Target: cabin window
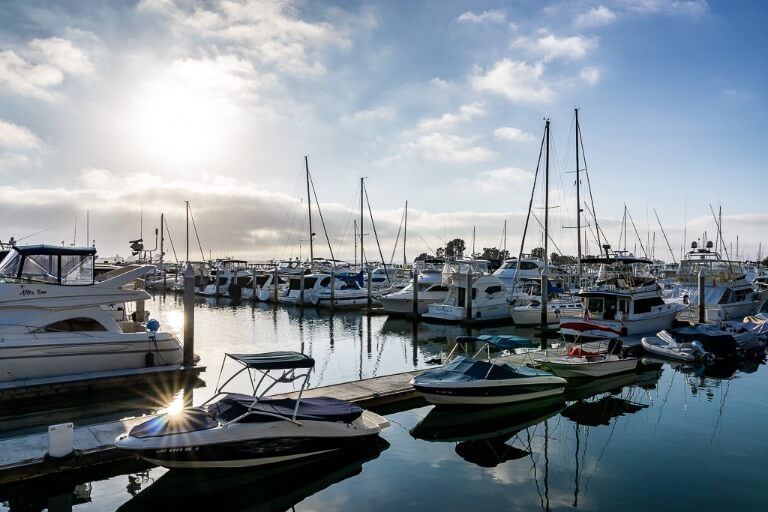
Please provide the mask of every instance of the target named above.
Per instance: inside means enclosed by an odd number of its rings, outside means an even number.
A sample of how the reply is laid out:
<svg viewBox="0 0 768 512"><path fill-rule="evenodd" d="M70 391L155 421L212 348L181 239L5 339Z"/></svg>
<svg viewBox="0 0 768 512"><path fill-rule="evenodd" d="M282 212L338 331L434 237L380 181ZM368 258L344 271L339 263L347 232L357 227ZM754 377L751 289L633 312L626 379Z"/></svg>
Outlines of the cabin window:
<svg viewBox="0 0 768 512"><path fill-rule="evenodd" d="M21 278L39 282L58 283L58 255L27 255L24 259L24 261L21 273Z"/></svg>
<svg viewBox="0 0 768 512"><path fill-rule="evenodd" d="M592 297L588 299L587 307L589 312L592 313L602 314L604 305L604 299L599 297Z"/></svg>
<svg viewBox="0 0 768 512"><path fill-rule="evenodd" d="M659 297L654 297L652 298L635 300L634 305L634 313L636 314L647 313L651 311L652 307L664 305L664 301Z"/></svg>
<svg viewBox="0 0 768 512"><path fill-rule="evenodd" d="M305 277L305 289L307 289L314 288L317 278L313 277ZM300 281L296 280L297 284Z"/></svg>
<svg viewBox="0 0 768 512"><path fill-rule="evenodd" d="M428 287L426 291L435 292L447 292L449 291L448 287L440 285L434 285L430 287Z"/></svg>
<svg viewBox="0 0 768 512"><path fill-rule="evenodd" d="M628 303L626 299L620 299L618 302L618 310L624 314L624 315L628 314Z"/></svg>
<svg viewBox="0 0 768 512"><path fill-rule="evenodd" d="M490 286L485 289L485 292L490 295L503 291L502 287L498 285L493 285L495 286Z"/></svg>
<svg viewBox="0 0 768 512"><path fill-rule="evenodd" d="M330 277L324 277L320 282L320 286L323 287L328 287L330 284Z"/></svg>
<svg viewBox="0 0 768 512"><path fill-rule="evenodd" d="M523 270L531 270L538 269L538 266L533 262L524 261L520 263L520 269Z"/></svg>
<svg viewBox="0 0 768 512"><path fill-rule="evenodd" d="M74 255L60 255L61 265L61 284L68 285L86 285L93 284L94 280L93 268L94 266L94 256L89 254Z"/></svg>
<svg viewBox="0 0 768 512"><path fill-rule="evenodd" d="M38 332L71 332L94 331L106 331L106 328L99 322L91 318L79 317L80 318L75 318L58 321L41 328L36 331Z"/></svg>
<svg viewBox="0 0 768 512"><path fill-rule="evenodd" d="M505 264L503 268L506 269L515 269L517 266L517 262L515 261L511 262L509 262Z"/></svg>

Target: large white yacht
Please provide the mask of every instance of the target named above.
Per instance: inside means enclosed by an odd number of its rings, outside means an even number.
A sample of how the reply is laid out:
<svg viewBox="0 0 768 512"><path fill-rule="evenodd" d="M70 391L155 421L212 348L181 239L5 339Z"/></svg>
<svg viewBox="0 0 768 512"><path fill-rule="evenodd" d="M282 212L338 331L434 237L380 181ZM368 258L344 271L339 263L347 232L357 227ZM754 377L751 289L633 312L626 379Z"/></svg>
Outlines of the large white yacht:
<svg viewBox="0 0 768 512"><path fill-rule="evenodd" d="M507 259L493 274L503 283L506 288L511 289L515 287L515 283L519 283L525 280L540 280L544 265L540 259L528 257L524 257L520 259L515 258Z"/></svg>
<svg viewBox="0 0 768 512"><path fill-rule="evenodd" d="M132 286L133 281L155 271L152 265L131 265L103 274L97 281L94 275L95 248L69 248L45 245L13 247L0 264L0 382L14 382L30 379L65 376L108 371L137 369L149 366L179 366L182 361L182 349L178 340L170 333L148 332L144 324L123 318L121 306L126 303L150 298L149 294Z"/></svg>
<svg viewBox="0 0 768 512"><path fill-rule="evenodd" d="M450 289L442 283L442 276L440 272L423 272L417 274L418 299L418 313L421 314L425 313L430 305L443 302L446 298ZM380 296L379 300L387 313L396 315L411 314L413 311L414 283L412 278L410 283L402 289L397 291Z"/></svg>
<svg viewBox="0 0 768 512"><path fill-rule="evenodd" d="M200 292L201 295L208 296L214 296L229 297L232 295L236 298L244 297L248 298L252 297L252 287L253 273L248 267L247 262L243 260L227 259L221 259L214 262L211 269L211 280Z"/></svg>
<svg viewBox="0 0 768 512"><path fill-rule="evenodd" d="M605 338L657 332L671 327L677 314L685 308L682 304L664 302L661 288L654 277L642 271L642 267L652 263L648 260L627 255L606 255L605 257L587 258L582 259L582 264L599 264L598 278L593 286L582 288L578 294L584 313L580 317L578 311L573 311L572 316L565 310L560 318L560 330L565 338Z"/></svg>
<svg viewBox="0 0 768 512"><path fill-rule="evenodd" d="M706 316L708 321L714 321L740 319L755 313L763 300L768 299L768 291L757 291L754 285L748 280L741 262L724 260L713 248L713 241L707 241L704 248L699 248L697 242L692 242L691 249L680 263L680 267L677 276L677 283L672 294L673 299L690 307L691 316L696 317L695 307L698 302L698 275L700 271L704 274Z"/></svg>

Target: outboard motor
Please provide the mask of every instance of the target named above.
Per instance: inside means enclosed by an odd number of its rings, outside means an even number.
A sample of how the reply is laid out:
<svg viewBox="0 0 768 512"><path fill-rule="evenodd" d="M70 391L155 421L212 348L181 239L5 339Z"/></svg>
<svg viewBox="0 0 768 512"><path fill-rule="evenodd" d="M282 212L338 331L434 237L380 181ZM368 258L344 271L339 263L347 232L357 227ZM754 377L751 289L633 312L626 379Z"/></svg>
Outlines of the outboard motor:
<svg viewBox="0 0 768 512"><path fill-rule="evenodd" d="M706 351L703 346L699 341L696 340L691 343L692 348L693 348L698 359L704 362L705 364L710 365L714 363L715 359L714 355Z"/></svg>

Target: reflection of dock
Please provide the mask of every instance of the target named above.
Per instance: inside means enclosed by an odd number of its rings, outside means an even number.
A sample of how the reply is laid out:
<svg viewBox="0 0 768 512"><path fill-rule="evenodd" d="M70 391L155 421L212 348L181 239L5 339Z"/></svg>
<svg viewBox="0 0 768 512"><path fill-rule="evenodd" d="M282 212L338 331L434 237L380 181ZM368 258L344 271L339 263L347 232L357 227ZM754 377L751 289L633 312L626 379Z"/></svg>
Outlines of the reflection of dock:
<svg viewBox="0 0 768 512"><path fill-rule="evenodd" d="M137 423L145 421L148 417L144 416L74 428L74 445L76 452L73 457L60 461L47 460L45 456L48 450L48 434L44 433L4 439L0 440L0 484L7 483L69 470L77 469L130 457L126 452L118 451L113 444L115 438ZM315 388L304 392L302 396L307 397L324 395L350 401L366 408L375 409L411 400L420 396L408 382L421 371L414 371ZM298 393L289 393L281 396L293 396Z"/></svg>

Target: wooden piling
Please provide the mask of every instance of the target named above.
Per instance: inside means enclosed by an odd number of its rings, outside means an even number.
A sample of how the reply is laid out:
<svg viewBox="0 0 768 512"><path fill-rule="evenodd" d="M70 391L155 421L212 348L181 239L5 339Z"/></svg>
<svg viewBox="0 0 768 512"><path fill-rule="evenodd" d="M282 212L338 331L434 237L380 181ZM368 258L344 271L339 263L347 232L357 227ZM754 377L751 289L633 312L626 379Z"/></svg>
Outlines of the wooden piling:
<svg viewBox="0 0 768 512"><path fill-rule="evenodd" d="M418 298L419 294L418 285L418 270L414 267L412 274L413 274L412 283L413 288L412 309L413 318L416 319L419 317L419 309Z"/></svg>
<svg viewBox="0 0 768 512"><path fill-rule="evenodd" d="M278 268L276 267L275 266L273 277L274 300L276 304L279 302L278 297L279 292L278 288L279 278Z"/></svg>
<svg viewBox="0 0 768 512"><path fill-rule="evenodd" d="M705 276L703 270L700 270L698 274L698 323L706 323L706 299Z"/></svg>
<svg viewBox="0 0 768 512"><path fill-rule="evenodd" d="M194 366L194 293L195 275L193 270L191 264L187 263L187 267L184 272L184 282L183 303L184 319L183 342L183 363L185 367L190 367Z"/></svg>
<svg viewBox="0 0 768 512"><path fill-rule="evenodd" d="M465 297L465 315L467 320L471 320L472 318L472 272L470 268L467 272L466 280Z"/></svg>
<svg viewBox="0 0 768 512"><path fill-rule="evenodd" d="M368 269L367 276L368 278L367 283L367 309L368 307L369 311L372 305L372 271Z"/></svg>
<svg viewBox="0 0 768 512"><path fill-rule="evenodd" d="M305 295L305 274L303 271L300 275L299 280L299 292L300 290L299 299L299 305L302 306L304 305Z"/></svg>
<svg viewBox="0 0 768 512"><path fill-rule="evenodd" d="M330 277L331 275L330 284L330 307L331 311L333 311L335 307L335 272L332 268L331 272Z"/></svg>

